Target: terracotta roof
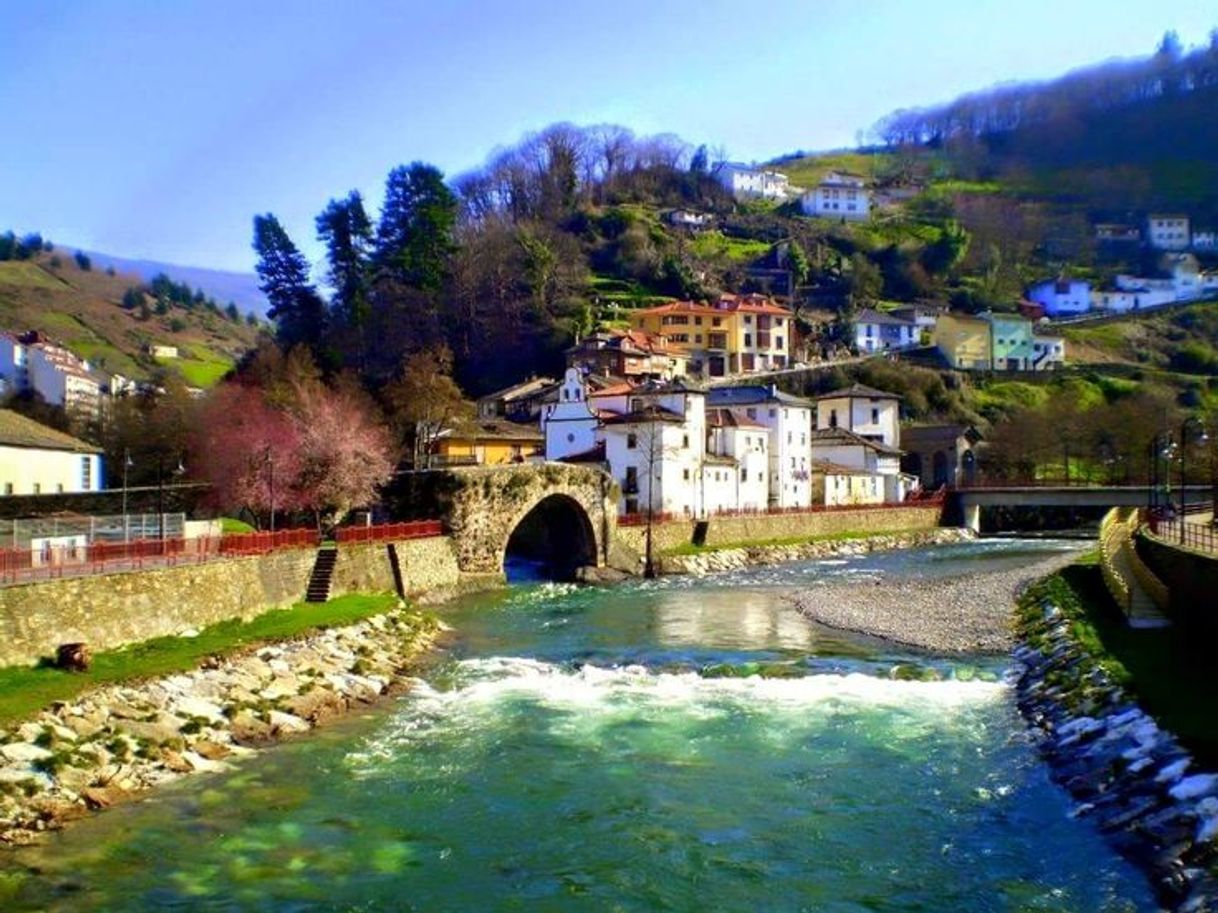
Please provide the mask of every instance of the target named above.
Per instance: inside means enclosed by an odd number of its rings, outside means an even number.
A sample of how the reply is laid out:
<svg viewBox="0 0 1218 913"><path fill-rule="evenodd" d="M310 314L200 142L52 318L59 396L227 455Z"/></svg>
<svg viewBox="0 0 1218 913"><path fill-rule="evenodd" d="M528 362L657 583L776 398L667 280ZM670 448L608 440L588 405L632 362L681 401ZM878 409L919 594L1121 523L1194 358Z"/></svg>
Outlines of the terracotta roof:
<svg viewBox="0 0 1218 913"><path fill-rule="evenodd" d="M635 385L629 382L620 382L589 393L589 399L600 397L604 397L617 396L629 393L635 389Z"/></svg>
<svg viewBox="0 0 1218 913"><path fill-rule="evenodd" d="M605 461L605 446L604 442L599 442L588 450L566 456L559 458L558 462L569 463L600 463Z"/></svg>
<svg viewBox="0 0 1218 913"><path fill-rule="evenodd" d="M823 442L862 446L882 454L893 455L900 455L902 451L878 441L874 441L843 428L834 428L816 429L811 432L810 439L813 443Z"/></svg>
<svg viewBox="0 0 1218 913"><path fill-rule="evenodd" d="M824 460L813 460L811 463L811 468L813 472L821 472L827 474L861 476L872 476L877 474L873 472L859 467L849 466Z"/></svg>
<svg viewBox="0 0 1218 913"><path fill-rule="evenodd" d="M683 417L672 411L659 406L652 405L627 413L602 420L604 425L648 424L655 422L674 424L684 424Z"/></svg>
<svg viewBox="0 0 1218 913"><path fill-rule="evenodd" d="M711 408L707 410L707 424L714 427L730 427L765 430L766 426L748 419L740 417L728 409Z"/></svg>
<svg viewBox="0 0 1218 913"><path fill-rule="evenodd" d="M754 294L743 296L724 294L713 304L688 301L676 301L646 309L633 311L632 316L682 313L713 316L725 312L733 312L767 314L790 317L794 314L788 309L779 306L765 296Z"/></svg>
<svg viewBox="0 0 1218 913"><path fill-rule="evenodd" d="M101 448L44 425L14 411L0 409L0 446L4 446L65 451L87 454L102 452Z"/></svg>
<svg viewBox="0 0 1218 913"><path fill-rule="evenodd" d="M851 397L856 398L881 399L902 399L899 395L867 386L862 384L855 383L849 387L821 394L815 397L816 400Z"/></svg>

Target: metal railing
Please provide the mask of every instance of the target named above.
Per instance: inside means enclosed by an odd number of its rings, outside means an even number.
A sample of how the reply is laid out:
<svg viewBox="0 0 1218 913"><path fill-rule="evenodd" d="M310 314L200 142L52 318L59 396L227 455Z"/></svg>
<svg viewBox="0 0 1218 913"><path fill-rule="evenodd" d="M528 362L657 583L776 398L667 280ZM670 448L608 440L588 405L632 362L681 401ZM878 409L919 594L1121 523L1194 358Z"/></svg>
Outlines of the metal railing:
<svg viewBox="0 0 1218 913"><path fill-rule="evenodd" d="M443 536L443 528L441 520L423 520L377 525L342 527L336 531L335 539L338 545L396 541Z"/></svg>
<svg viewBox="0 0 1218 913"><path fill-rule="evenodd" d="M870 510L938 507L945 501L946 493L942 491L916 498L909 498L904 501L830 505L813 505L786 507L771 507L756 509L726 509L711 511L702 516L656 512L651 519L653 523L680 521L712 520L718 518L739 518L813 514ZM618 527L630 527L645 526L649 520L646 513L619 514Z"/></svg>
<svg viewBox="0 0 1218 913"><path fill-rule="evenodd" d="M310 529L190 538L140 539L129 542L104 541L44 544L37 547L0 548L0 586L69 577L80 577L144 569L204 563L224 558L258 555L289 549L316 548L319 543L318 533Z"/></svg>
<svg viewBox="0 0 1218 913"><path fill-rule="evenodd" d="M1196 550L1218 553L1218 535L1211 524L1191 523L1181 519L1163 519L1151 515L1148 525L1152 533L1168 544L1178 545Z"/></svg>

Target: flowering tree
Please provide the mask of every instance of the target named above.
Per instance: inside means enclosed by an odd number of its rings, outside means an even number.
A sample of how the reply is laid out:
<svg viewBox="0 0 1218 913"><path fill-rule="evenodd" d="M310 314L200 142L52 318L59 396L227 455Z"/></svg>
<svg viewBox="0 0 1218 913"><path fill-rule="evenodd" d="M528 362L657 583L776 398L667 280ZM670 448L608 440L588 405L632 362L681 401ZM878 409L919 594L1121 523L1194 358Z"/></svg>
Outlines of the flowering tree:
<svg viewBox="0 0 1218 913"><path fill-rule="evenodd" d="M331 389L318 384L301 384L296 387L292 416L298 440L299 471L295 483L295 490L303 508L313 511L320 525L336 525L353 508L370 504L376 499L379 488L391 478L395 463L393 448L388 431L376 418L367 399L350 386Z"/></svg>
<svg viewBox="0 0 1218 913"><path fill-rule="evenodd" d="M211 498L219 508L248 511L259 524L273 512L300 510L306 506L296 483L301 473L300 438L297 424L287 413L269 406L261 388L232 383L215 388L203 405L195 435L195 457L198 473L212 485Z"/></svg>

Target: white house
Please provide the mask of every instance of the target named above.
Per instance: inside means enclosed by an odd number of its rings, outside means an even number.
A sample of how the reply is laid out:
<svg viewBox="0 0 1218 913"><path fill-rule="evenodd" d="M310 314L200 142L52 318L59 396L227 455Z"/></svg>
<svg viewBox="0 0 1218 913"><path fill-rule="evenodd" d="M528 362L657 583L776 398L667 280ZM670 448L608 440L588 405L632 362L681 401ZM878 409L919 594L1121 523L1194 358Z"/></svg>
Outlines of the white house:
<svg viewBox="0 0 1218 913"><path fill-rule="evenodd" d="M1218 232L1211 230L1194 230L1192 237L1192 249L1200 251L1209 251L1218 250Z"/></svg>
<svg viewBox="0 0 1218 913"><path fill-rule="evenodd" d="M791 191L788 177L780 172L763 170L739 163L725 163L718 164L711 174L734 198L757 198L785 200Z"/></svg>
<svg viewBox="0 0 1218 913"><path fill-rule="evenodd" d="M28 355L27 348L15 336L6 333L0 335L0 382L3 386L4 393L9 394L25 390L29 386Z"/></svg>
<svg viewBox="0 0 1218 913"><path fill-rule="evenodd" d="M1185 250L1190 246L1191 239L1189 218L1185 215L1175 214L1151 214L1147 221L1147 240L1151 248L1163 250Z"/></svg>
<svg viewBox="0 0 1218 913"><path fill-rule="evenodd" d="M862 176L843 171L830 171L817 185L802 196L800 202L801 210L805 215L854 221L862 221L870 218L871 195Z"/></svg>
<svg viewBox="0 0 1218 913"><path fill-rule="evenodd" d="M601 425L604 441L605 459L622 491L621 512L627 514L648 513L693 517L705 516L703 474L706 438L705 393L678 383L640 387L630 394L628 412L604 418Z"/></svg>
<svg viewBox="0 0 1218 913"><path fill-rule="evenodd" d="M18 495L93 492L102 489L102 463L99 448L9 410L0 410L0 491L5 495Z"/></svg>
<svg viewBox="0 0 1218 913"><path fill-rule="evenodd" d="M1088 312L1091 308L1091 287L1087 281L1059 278L1055 280L1044 280L1030 287L1027 292L1027 299L1043 306L1046 315L1050 317L1070 316Z"/></svg>
<svg viewBox="0 0 1218 913"><path fill-rule="evenodd" d="M96 414L101 407L102 382L88 370L88 364L70 356L64 357L56 347L31 346L28 350L28 365L29 385L49 403L62 406L67 410Z"/></svg>
<svg viewBox="0 0 1218 913"><path fill-rule="evenodd" d="M809 443L813 406L810 401L781 392L772 386L737 386L712 388L707 394L707 407L729 412L738 420L763 426L768 433L769 481L768 503L770 507L788 508L805 507L811 503L810 474L811 451Z"/></svg>
<svg viewBox="0 0 1218 913"><path fill-rule="evenodd" d="M1057 369L1065 365L1065 341L1062 337L1034 334L1032 346L1033 352L1031 369L1036 371Z"/></svg>
<svg viewBox="0 0 1218 913"><path fill-rule="evenodd" d="M880 477L875 484L881 489L881 500L892 502L902 501L915 484L913 479L902 474L900 468L899 396L857 383L850 387L820 395L816 399L816 429L812 434L812 460L873 474ZM855 481L849 484L869 489L870 485Z"/></svg>
<svg viewBox="0 0 1218 913"><path fill-rule="evenodd" d="M668 213L667 218L668 222L676 227L695 228L705 227L713 221L713 215L684 209L676 209Z"/></svg>
<svg viewBox="0 0 1218 913"><path fill-rule="evenodd" d="M767 509L769 500L769 431L764 425L738 416L728 409L707 409L707 449L706 464L708 472L719 473L719 464L712 461L728 459L734 471L735 491L729 493L719 484L706 484L705 504L708 514L730 510L760 512Z"/></svg>
<svg viewBox="0 0 1218 913"><path fill-rule="evenodd" d="M870 309L862 309L855 319L855 346L860 353L871 353L892 349L901 349L918 345L920 340L920 327L912 320Z"/></svg>
<svg viewBox="0 0 1218 913"><path fill-rule="evenodd" d="M1123 313L1157 307L1176 302L1175 289L1170 286L1152 289L1145 286L1126 282L1113 289L1092 291L1092 307L1096 310L1102 310L1114 313ZM1118 279L1133 279L1137 282L1136 277L1118 277Z"/></svg>

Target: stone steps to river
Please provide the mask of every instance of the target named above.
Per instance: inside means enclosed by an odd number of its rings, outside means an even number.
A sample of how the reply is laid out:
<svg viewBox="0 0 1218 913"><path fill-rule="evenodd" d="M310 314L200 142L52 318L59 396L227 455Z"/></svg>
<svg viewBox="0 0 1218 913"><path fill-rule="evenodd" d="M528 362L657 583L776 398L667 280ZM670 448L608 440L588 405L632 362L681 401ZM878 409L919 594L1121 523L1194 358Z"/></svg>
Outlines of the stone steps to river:
<svg viewBox="0 0 1218 913"><path fill-rule="evenodd" d="M337 561L338 551L334 548L323 548L318 551L306 590L305 603L323 603L328 602L331 592L334 569Z"/></svg>

